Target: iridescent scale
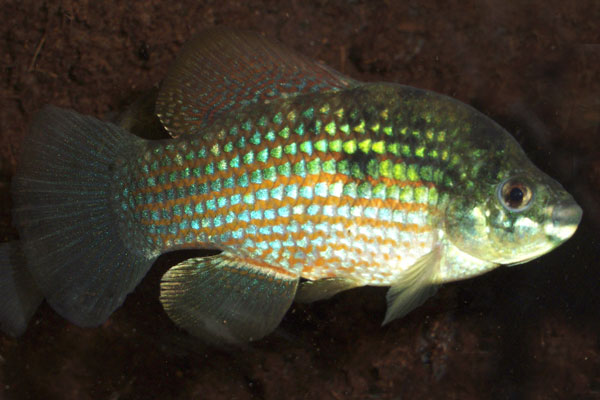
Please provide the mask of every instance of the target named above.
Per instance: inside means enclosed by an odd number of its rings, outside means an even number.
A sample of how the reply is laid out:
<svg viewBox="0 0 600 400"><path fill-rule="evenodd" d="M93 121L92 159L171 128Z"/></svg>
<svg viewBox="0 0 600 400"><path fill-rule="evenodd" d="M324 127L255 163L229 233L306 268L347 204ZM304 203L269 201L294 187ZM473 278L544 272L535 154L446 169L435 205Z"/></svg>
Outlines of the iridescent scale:
<svg viewBox="0 0 600 400"><path fill-rule="evenodd" d="M426 113L406 120L397 105L368 97L370 92L361 88L326 94L303 96L258 107L249 107L243 112L221 119L203 134L174 140L149 143L139 157L125 165L115 181L121 182L121 207L126 216L127 229L146 239L149 251L157 254L168 250L191 247L228 249L249 259L262 260L282 272L289 271L311 280L332 277L348 277L364 284L386 285L431 250L435 239L436 214L446 195L437 191L445 176L439 166L447 160L448 152L442 149L446 136L446 132L433 130L434 121L428 124ZM423 130L413 129L415 118L422 119Z"/></svg>
<svg viewBox="0 0 600 400"><path fill-rule="evenodd" d="M163 252L181 249L218 249L220 254L188 258L171 267L161 278L160 300L167 315L181 328L209 342L237 344L261 338L275 330L293 301L308 302L326 299L342 291L365 285L389 285L385 324L408 313L434 294L438 284L479 275L502 264L512 264L538 257L571 237L581 218L581 209L560 185L533 167L517 143L503 128L472 108L444 95L396 84L357 82L257 34L218 28L199 35L185 45L156 92L127 111L118 126L68 110L46 107L37 115L24 145L23 160L13 181L14 219L22 243L0 248L0 256L8 271L3 293L10 307L0 308L0 330L8 320L10 332L21 332L42 297L59 313L80 327L101 325L121 305ZM143 140L129 132L168 131L170 140ZM25 261L32 285L12 285ZM28 294L34 299L29 305L21 302ZM534 193L525 202L522 189Z"/></svg>

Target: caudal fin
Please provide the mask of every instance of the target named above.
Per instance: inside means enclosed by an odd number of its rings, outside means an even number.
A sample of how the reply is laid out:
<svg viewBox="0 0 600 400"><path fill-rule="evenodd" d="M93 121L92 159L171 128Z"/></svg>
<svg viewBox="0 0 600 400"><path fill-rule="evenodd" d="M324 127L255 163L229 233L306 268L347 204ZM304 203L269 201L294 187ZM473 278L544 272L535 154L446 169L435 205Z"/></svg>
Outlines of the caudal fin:
<svg viewBox="0 0 600 400"><path fill-rule="evenodd" d="M44 298L29 272L25 267L25 260L24 256L17 241L0 244L0 330L12 336L19 336L25 332L28 323L43 299Z"/></svg>
<svg viewBox="0 0 600 400"><path fill-rule="evenodd" d="M127 232L121 232L114 197L114 169L116 160L129 158L141 140L118 127L71 111L48 106L36 115L30 133L22 145L23 149L12 189L14 207L13 218L21 239L28 269L50 305L62 316L79 326L93 326L103 323L114 310L122 304L127 294L131 292L146 273L153 261L142 255L141 250L127 247Z"/></svg>

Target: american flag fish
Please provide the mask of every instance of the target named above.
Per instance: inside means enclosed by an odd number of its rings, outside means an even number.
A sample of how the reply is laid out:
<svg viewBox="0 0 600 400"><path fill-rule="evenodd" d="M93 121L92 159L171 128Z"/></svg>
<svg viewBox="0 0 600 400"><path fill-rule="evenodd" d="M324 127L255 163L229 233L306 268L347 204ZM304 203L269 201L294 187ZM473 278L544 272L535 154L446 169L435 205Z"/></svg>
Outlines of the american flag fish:
<svg viewBox="0 0 600 400"><path fill-rule="evenodd" d="M2 303L0 313L3 329L10 334L21 334L42 297L61 315L78 326L97 326L107 320L145 275L160 254L181 249L215 249L218 255L189 258L167 270L161 281L160 300L170 319L193 335L218 343L239 343L263 338L277 327L294 299L307 302L325 299L341 291L366 285L389 286L384 324L407 314L433 294L440 284L476 276L502 265L521 264L549 252L574 234L583 212L561 185L535 167L512 136L489 118L467 105L440 94L394 83L365 83L356 81L256 34L218 29L199 35L184 47L159 89L154 112L172 138L160 140L144 140L118 125L48 105L34 117L12 185L13 219L21 240L2 245L0 253Z"/></svg>

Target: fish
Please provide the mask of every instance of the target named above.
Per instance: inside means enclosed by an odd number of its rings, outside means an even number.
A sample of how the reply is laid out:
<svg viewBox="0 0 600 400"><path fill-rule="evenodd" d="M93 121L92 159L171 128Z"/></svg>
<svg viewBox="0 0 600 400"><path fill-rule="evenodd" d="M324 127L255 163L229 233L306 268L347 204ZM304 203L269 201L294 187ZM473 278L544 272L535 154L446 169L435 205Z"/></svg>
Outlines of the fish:
<svg viewBox="0 0 600 400"><path fill-rule="evenodd" d="M384 324L405 316L435 293L441 284L478 276L499 266L523 264L552 250L574 235L583 211L561 185L532 164L516 140L498 124L470 106L443 94L394 83L357 81L256 33L217 28L201 33L184 45L147 109L170 136L165 139L145 139L133 134L132 122L113 123L47 105L33 119L12 184L13 222L21 239L0 245L0 326L7 334L20 335L43 298L59 314L77 326L91 327L103 324L131 293L161 254L184 249L215 249L216 255L189 258L169 268L160 282L160 300L167 315L182 329L209 343L238 344L260 339L276 330L293 301L312 302L327 299L342 291L363 286L389 286Z"/></svg>

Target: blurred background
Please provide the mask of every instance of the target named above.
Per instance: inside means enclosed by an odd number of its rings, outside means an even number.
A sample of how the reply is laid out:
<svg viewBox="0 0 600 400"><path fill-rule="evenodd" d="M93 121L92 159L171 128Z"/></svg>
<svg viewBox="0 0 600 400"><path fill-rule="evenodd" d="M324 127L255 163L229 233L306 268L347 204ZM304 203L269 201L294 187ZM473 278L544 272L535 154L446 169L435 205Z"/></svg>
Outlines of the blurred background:
<svg viewBox="0 0 600 400"><path fill-rule="evenodd" d="M365 81L391 81L441 92L472 105L511 131L534 162L566 187L584 208L584 218L576 236L552 253L525 265L499 269L475 279L446 285L427 303L404 318L380 328L385 310L385 288L359 288L312 305L294 305L276 332L261 341L239 349L216 349L203 345L175 327L161 308L158 298L160 275L182 255L161 258L138 288L103 326L91 330L74 327L43 304L25 335L17 340L0 334L0 398L5 399L255 399L389 399L422 398L478 399L600 399L600 189L600 2L596 0L561 1L453 0L404 1L364 0L276 1L136 1L124 2L4 0L0 8L0 241L18 238L10 222L9 186L20 144L33 114L47 103L107 119L113 117L140 94L158 85L181 45L192 35L216 24L255 30L354 78Z"/></svg>

